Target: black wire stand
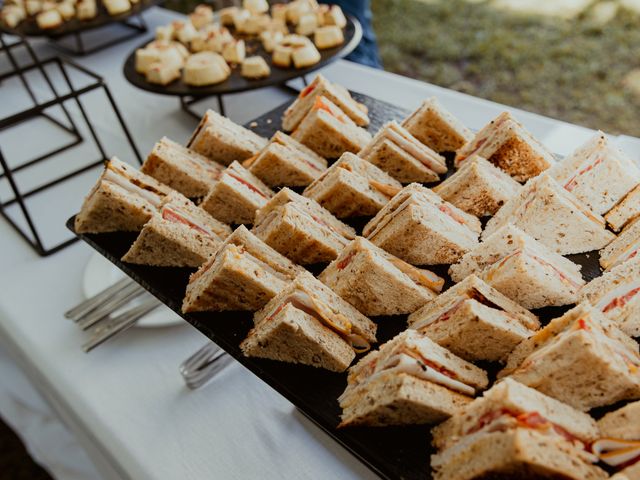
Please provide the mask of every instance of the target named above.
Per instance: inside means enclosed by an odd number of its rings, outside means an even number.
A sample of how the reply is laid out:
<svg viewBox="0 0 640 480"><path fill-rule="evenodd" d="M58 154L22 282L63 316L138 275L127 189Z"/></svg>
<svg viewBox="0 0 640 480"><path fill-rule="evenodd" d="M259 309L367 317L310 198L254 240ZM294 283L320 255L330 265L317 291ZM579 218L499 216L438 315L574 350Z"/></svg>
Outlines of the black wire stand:
<svg viewBox="0 0 640 480"><path fill-rule="evenodd" d="M129 40L148 31L148 27L141 13L116 23L119 25L126 28L129 32L113 38L110 37L103 41L88 47L86 45L86 40L83 40L83 35L93 30L81 30L59 37L51 37L51 42L54 47L66 54L82 56L94 53L101 50L109 48L115 45ZM73 37L74 41L71 45L63 39ZM137 21L131 21L135 18Z"/></svg>
<svg viewBox="0 0 640 480"><path fill-rule="evenodd" d="M0 119L0 132L39 117L44 119L54 126L72 137L71 141L53 150L14 166L10 167L0 147L0 180L7 179L13 197L6 200L0 199L0 214L27 243L41 256L48 256L75 242L77 238L71 238L51 247L46 248L29 208L27 200L32 196L72 178L108 160L108 156L85 108L81 100L83 95L96 90L103 91L138 162L143 163L140 154L108 87L100 76L85 68L67 59L55 57L44 60L39 59L27 41L22 37L14 37L12 42L7 36L0 34L0 54L6 55L11 69L0 74L0 84L12 77L17 77L25 90L32 103L30 107ZM99 153L99 158L81 167L26 191L21 191L15 177L16 173L59 155L85 141L67 107L66 102L73 102L80 113L89 133L88 137L93 141ZM36 69L43 79L51 95L51 100L39 101L26 74ZM66 87L65 93L59 94L46 67L58 69ZM75 69L90 79L89 83L78 88L73 84L68 69ZM21 212L28 228L21 227L7 212L7 208L16 204ZM28 61L20 63L13 51L20 47L24 48L28 55ZM64 120L59 120L46 111L58 106L63 114Z"/></svg>

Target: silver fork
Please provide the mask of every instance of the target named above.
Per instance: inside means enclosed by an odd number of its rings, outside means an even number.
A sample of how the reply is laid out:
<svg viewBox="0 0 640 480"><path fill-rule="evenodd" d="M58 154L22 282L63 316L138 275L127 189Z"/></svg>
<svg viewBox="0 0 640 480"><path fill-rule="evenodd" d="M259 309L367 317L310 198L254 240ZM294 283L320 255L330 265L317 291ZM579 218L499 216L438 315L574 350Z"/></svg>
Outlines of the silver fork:
<svg viewBox="0 0 640 480"><path fill-rule="evenodd" d="M218 373L234 360L213 342L209 342L186 360L180 366L180 372L188 388L193 389L198 389L210 381Z"/></svg>
<svg viewBox="0 0 640 480"><path fill-rule="evenodd" d="M87 353L116 335L130 328L141 318L159 306L162 303L154 297L150 297L139 305L128 309L124 312L114 317L110 317L106 320L101 321L101 323L92 329L92 336L82 347L86 354Z"/></svg>
<svg viewBox="0 0 640 480"><path fill-rule="evenodd" d="M63 314L65 317L74 321L77 321L93 311L114 296L118 295L123 288L135 283L129 278L123 278L104 290L80 303Z"/></svg>
<svg viewBox="0 0 640 480"><path fill-rule="evenodd" d="M132 283L104 302L97 308L87 314L76 322L81 329L85 330L99 322L106 319L113 312L122 306L125 305L135 298L143 294L150 296L141 286L135 283Z"/></svg>

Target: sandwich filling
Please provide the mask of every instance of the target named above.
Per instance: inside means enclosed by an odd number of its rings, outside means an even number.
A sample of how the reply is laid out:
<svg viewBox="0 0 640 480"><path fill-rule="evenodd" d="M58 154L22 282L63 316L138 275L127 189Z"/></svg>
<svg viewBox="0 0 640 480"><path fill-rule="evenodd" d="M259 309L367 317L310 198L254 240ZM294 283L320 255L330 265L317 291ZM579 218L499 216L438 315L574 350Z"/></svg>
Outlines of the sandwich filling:
<svg viewBox="0 0 640 480"><path fill-rule="evenodd" d="M597 322L593 322L588 316L582 316L569 323L560 331L554 334L547 327L535 334L531 339L539 347L516 369L520 371L532 368L537 363L542 361L545 356L562 337L577 332L587 333L600 343L607 346L610 351L626 365L629 373L634 374L640 371L640 355L625 344L609 336L602 326Z"/></svg>
<svg viewBox="0 0 640 480"><path fill-rule="evenodd" d="M217 239L224 235L222 232L215 232L202 222L198 221L195 217L189 214L175 205L167 204L162 207L161 214L163 219L170 222L182 224L191 228L212 238Z"/></svg>
<svg viewBox="0 0 640 480"><path fill-rule="evenodd" d="M626 305L636 297L640 291L640 279L619 285L615 288L601 297L595 306L605 314L614 314L619 312L624 309Z"/></svg>
<svg viewBox="0 0 640 480"><path fill-rule="evenodd" d="M367 177L367 180L370 187L375 190L387 197L391 198L397 194L402 188L397 186L381 182ZM342 163L337 166L337 168L341 168L355 174L358 174L366 177L366 175L362 173L358 172L354 172L353 166L348 163Z"/></svg>
<svg viewBox="0 0 640 480"><path fill-rule="evenodd" d="M270 198L270 195L263 191L258 186L254 185L249 181L243 178L239 175L235 173L231 173L228 168L224 173L247 189L267 200Z"/></svg>
<svg viewBox="0 0 640 480"><path fill-rule="evenodd" d="M535 411L527 412L504 407L489 411L478 418L476 424L470 428L464 433L465 443L469 443L481 435L497 432L505 432L517 429L526 429L533 430L556 441L566 441L579 452L582 460L592 463L597 463L598 457L592 453L590 444L583 441L575 435Z"/></svg>
<svg viewBox="0 0 640 480"><path fill-rule="evenodd" d="M453 298L439 309L420 321L415 323L412 328L419 330L424 327L449 320L467 301L474 300L481 304L493 309L501 312L505 315L521 324L528 329L535 329L537 325L526 317L522 315L517 315L506 310L502 307L490 300L476 288L472 287L463 293L458 298Z"/></svg>
<svg viewBox="0 0 640 480"><path fill-rule="evenodd" d="M631 259L636 257L640 251L640 239L628 245L625 249L612 259L612 261L608 266L607 264L606 270L609 270Z"/></svg>
<svg viewBox="0 0 640 480"><path fill-rule="evenodd" d="M487 269L485 279L490 283L500 269L502 269L509 261L518 256L522 256L528 258L537 263L546 269L552 271L557 278L574 290L581 288L582 284L568 276L566 272L564 272L554 265L531 252L526 249L518 249L495 263Z"/></svg>
<svg viewBox="0 0 640 480"><path fill-rule="evenodd" d="M429 270L420 269L388 253L384 252L382 256L403 274L410 278L412 282L422 287L428 288L436 293L440 293L444 285L444 279ZM338 270L344 270L360 252L357 250L352 250L342 259L338 261L336 266Z"/></svg>
<svg viewBox="0 0 640 480"><path fill-rule="evenodd" d="M603 158L598 158L592 163L580 170L570 178L568 182L564 186L565 189L570 192L578 186L579 177L587 173L595 168L603 162Z"/></svg>
<svg viewBox="0 0 640 480"><path fill-rule="evenodd" d="M372 381L390 372L397 374L403 373L447 388L465 395L471 396L475 395L475 388L461 381L456 373L444 366L439 361L426 358L420 350L414 346L403 344L386 354L382 353L376 356L355 375L350 377L348 387L338 400L343 408L359 401L359 395L349 398L355 387Z"/></svg>
<svg viewBox="0 0 640 480"><path fill-rule="evenodd" d="M322 324L343 338L353 349L357 353L362 353L368 351L371 347L368 341L361 335L355 333L351 322L346 316L312 294L306 291L302 286L298 286L296 290L285 297L275 309L264 321L267 322L274 318L289 304L317 320Z"/></svg>
<svg viewBox="0 0 640 480"><path fill-rule="evenodd" d="M640 462L640 441L636 441L608 438L602 438L593 443L592 450L598 456L600 460L612 467L616 467L621 470Z"/></svg>
<svg viewBox="0 0 640 480"><path fill-rule="evenodd" d="M155 208L160 208L162 200L165 196L165 193L139 179L132 176L122 168L118 168L112 161L108 162L103 176L103 180L117 185L130 193L143 198L152 204Z"/></svg>

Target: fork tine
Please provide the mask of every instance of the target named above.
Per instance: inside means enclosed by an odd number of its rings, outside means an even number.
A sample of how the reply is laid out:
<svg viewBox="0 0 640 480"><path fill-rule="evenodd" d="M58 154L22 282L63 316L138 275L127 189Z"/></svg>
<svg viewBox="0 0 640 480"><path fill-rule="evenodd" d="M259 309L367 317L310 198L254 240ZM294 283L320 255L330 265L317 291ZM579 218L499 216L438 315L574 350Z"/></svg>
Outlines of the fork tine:
<svg viewBox="0 0 640 480"><path fill-rule="evenodd" d="M98 307L112 296L130 284L134 283L134 281L127 277L125 277L97 294L85 300L63 314L67 318L76 321Z"/></svg>
<svg viewBox="0 0 640 480"><path fill-rule="evenodd" d="M84 330L105 319L111 313L127 303L133 299L146 292L143 288L136 284L132 284L131 286L123 290L101 305L101 307L91 312L77 322L79 327Z"/></svg>

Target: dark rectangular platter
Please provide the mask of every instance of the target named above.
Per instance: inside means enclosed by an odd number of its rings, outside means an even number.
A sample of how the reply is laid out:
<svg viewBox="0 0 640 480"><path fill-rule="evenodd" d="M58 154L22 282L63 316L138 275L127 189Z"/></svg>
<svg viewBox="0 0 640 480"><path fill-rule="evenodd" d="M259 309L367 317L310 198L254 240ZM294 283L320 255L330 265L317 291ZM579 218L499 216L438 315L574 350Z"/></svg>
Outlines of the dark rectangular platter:
<svg viewBox="0 0 640 480"><path fill-rule="evenodd" d="M430 477L429 457L432 451L428 426L337 429L340 411L337 399L346 386L346 373L334 373L310 367L244 357L239 347L252 325L252 314L245 312L216 312L192 314L181 314L181 305L191 269L147 267L124 263L120 259L136 238L135 233L82 234L78 236L247 368L291 402L304 414L380 476L384 478L423 479ZM374 134L386 121L403 119L409 112L393 105L354 92L355 98L368 106L371 123L369 130ZM247 126L259 134L269 138L280 126L281 115L289 104L285 104L250 122ZM379 325L378 336L379 344L387 341L406 327L406 316L373 318ZM583 275L587 281L601 274L597 251L589 254L573 255L568 257L583 266ZM540 309L536 312L544 323L566 311L568 307ZM447 285L452 284L446 275L447 266L427 267L447 278ZM483 365L494 378L498 365ZM356 220L350 223L360 231L364 221ZM73 217L66 222L69 229L74 232ZM323 266L309 269L317 274Z"/></svg>

